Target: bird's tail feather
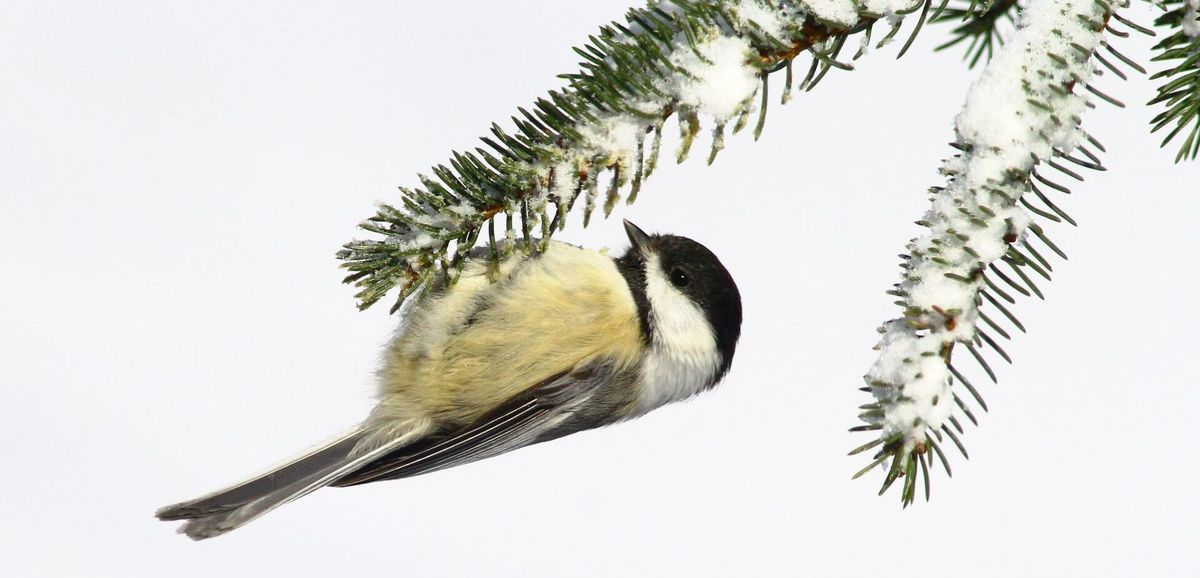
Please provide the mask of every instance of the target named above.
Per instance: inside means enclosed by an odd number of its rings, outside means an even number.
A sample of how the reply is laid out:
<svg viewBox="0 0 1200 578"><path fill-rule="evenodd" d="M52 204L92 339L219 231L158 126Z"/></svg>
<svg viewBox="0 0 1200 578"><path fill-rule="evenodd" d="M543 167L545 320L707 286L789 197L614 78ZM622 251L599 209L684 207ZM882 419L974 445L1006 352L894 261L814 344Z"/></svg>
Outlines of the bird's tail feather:
<svg viewBox="0 0 1200 578"><path fill-rule="evenodd" d="M385 453L411 442L421 432L412 430L385 443L371 445L369 451L363 451L363 441L369 433L360 426L335 438L299 457L241 483L193 500L165 507L155 513L160 520L187 520L179 531L196 540L211 538L235 529L278 507L332 483Z"/></svg>

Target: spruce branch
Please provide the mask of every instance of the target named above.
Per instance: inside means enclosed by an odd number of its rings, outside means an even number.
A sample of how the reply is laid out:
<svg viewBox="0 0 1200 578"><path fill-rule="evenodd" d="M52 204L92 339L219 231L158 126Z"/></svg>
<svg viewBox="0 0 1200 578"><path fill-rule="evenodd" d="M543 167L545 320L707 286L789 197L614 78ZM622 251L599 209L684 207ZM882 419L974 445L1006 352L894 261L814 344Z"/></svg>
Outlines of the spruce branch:
<svg viewBox="0 0 1200 578"><path fill-rule="evenodd" d="M908 244L902 279L888 293L897 297L903 315L882 325L877 359L864 377L873 401L860 407L858 431L873 431L877 438L851 451L852 455L874 450L872 460L855 478L881 466L885 472L880 494L899 481L903 506L915 501L919 476L927 500L930 492L930 462L935 455L948 476L951 471L944 446L951 444L965 457L963 420L978 423L967 397L985 412L988 406L972 381L977 373L995 382L994 359L1012 362L1001 343L1025 328L1009 308L1021 296L1045 297L1038 283L1051 280L1052 256L1067 257L1049 237L1048 223L1076 223L1050 198L1071 192L1064 180L1082 180L1081 169L1104 170L1099 158L1104 146L1081 129L1081 114L1091 104L1085 92L1113 101L1093 85L1093 71L1102 62L1101 49L1116 54L1103 35L1118 4L1113 0L1034 0L1022 9L1014 35L986 66L956 121L955 154L940 169L949 182L931 190L931 208L918 223L929 231Z"/></svg>
<svg viewBox="0 0 1200 578"><path fill-rule="evenodd" d="M402 188L401 205L383 204L359 227L382 238L350 241L337 255L350 274L343 280L359 288L356 297L364 310L394 289L398 292L394 312L405 298L438 277L452 283L486 227L488 254L494 264L510 250L536 251L567 224L568 215L583 196L583 225L587 225L599 207L607 217L626 192L626 202L633 202L658 161L662 130L671 117L678 119L681 141L675 160L684 161L704 121L712 122L712 144L707 156L710 164L725 144L725 133L743 130L757 105L756 138L764 125L769 75L784 69L783 103L791 98L794 60L807 51L812 60L798 88L810 91L832 68L851 69L841 56L848 37L861 33L868 39L873 26L884 18L892 26L879 45L894 39L906 14L919 13L918 31L929 11L931 0L669 0L630 10L623 21L610 23L575 51L582 59L580 72L561 76L568 84L512 117L513 131L493 124L483 146L464 152L452 152L450 160L419 177L420 187ZM510 241L520 242L497 243L497 234Z"/></svg>
<svg viewBox="0 0 1200 578"><path fill-rule="evenodd" d="M1162 104L1167 108L1152 119L1152 132L1174 125L1162 141L1161 146L1165 146L1176 137L1182 134L1183 140L1175 159L1177 163L1185 159L1196 159L1200 151L1200 0L1166 0L1162 3L1168 10L1153 23L1167 33L1166 37L1153 47L1158 54L1151 59L1156 62L1172 62L1171 67L1154 74L1151 78L1165 81L1158 89L1158 95L1147 104L1152 105Z"/></svg>
<svg viewBox="0 0 1200 578"><path fill-rule="evenodd" d="M965 0L958 5L947 7L930 20L935 23L944 23L956 26L951 31L952 38L934 49L939 51L966 43L966 50L963 57L973 69L981 60L990 61L997 47L1004 44L1004 36L1013 24L1017 6L1017 0L993 0L987 1Z"/></svg>

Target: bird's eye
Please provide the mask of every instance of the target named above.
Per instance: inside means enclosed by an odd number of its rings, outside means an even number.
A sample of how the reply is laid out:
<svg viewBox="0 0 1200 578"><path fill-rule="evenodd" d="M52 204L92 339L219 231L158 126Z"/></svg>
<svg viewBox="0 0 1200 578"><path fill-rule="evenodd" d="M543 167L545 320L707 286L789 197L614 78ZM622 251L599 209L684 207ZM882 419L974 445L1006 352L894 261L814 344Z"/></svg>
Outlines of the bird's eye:
<svg viewBox="0 0 1200 578"><path fill-rule="evenodd" d="M673 268L670 274L671 281L674 286L682 288L687 286L690 282L688 275L680 268Z"/></svg>

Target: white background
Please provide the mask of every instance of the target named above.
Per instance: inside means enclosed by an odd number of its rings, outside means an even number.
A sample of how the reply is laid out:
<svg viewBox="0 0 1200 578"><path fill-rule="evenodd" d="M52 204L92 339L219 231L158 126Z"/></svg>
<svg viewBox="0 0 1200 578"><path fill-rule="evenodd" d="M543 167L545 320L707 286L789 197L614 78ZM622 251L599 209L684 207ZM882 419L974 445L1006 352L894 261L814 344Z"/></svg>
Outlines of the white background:
<svg viewBox="0 0 1200 578"><path fill-rule="evenodd" d="M332 256L378 200L398 201L397 185L414 185L415 176L560 82L553 75L576 69L572 46L626 8L625 1L539 2L8 2L0 19L0 458L0 574L7 576L869 576L1182 576L1195 570L1200 476L1193 457L1200 390L1195 338L1200 164L1178 165L1147 131L1151 85L1144 78L1104 84L1133 108L1093 110L1085 124L1109 146L1108 168L1060 200L1081 226L1048 225L1072 260L1057 266L1045 303L1027 301L1016 307L1030 331L1008 347L1017 364L998 368L1002 384L982 386L992 411L965 436L971 461L952 455L955 478L935 477L932 501L901 510L896 493L875 497L881 474L848 480L865 461L844 454L870 436L850 434L878 323L898 313L883 291L898 279L897 258L922 213L971 77L956 52L933 54L949 28L928 26L909 55L897 62L895 45L862 60L854 73L833 71L815 91L772 109L760 143L742 134L706 169L703 147L682 167L666 161L634 206L617 210L649 230L687 234L711 246L738 279L745 305L743 336L731 375L716 392L618 427L583 434L429 477L316 493L223 538L194 544L151 516L155 508L239 479L357 422L371 405L373 367L394 322L383 304L360 314ZM599 221L584 233L577 218L562 240L624 250L620 221ZM1119 44L1146 63L1147 40Z"/></svg>

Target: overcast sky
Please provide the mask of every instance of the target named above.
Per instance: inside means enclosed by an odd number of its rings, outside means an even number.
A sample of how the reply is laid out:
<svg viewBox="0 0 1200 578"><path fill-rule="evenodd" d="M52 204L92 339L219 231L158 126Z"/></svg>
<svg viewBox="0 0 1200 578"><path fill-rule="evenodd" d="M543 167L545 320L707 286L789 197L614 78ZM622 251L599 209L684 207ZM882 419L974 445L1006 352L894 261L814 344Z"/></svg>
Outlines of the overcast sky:
<svg viewBox="0 0 1200 578"><path fill-rule="evenodd" d="M738 134L710 168L700 154L680 167L666 162L633 205L616 211L649 230L689 235L711 247L738 280L745 305L743 336L731 373L717 391L638 420L420 478L316 493L223 538L194 544L151 516L156 508L236 481L355 423L370 409L376 359L395 322L383 305L359 313L333 255L377 201L399 201L397 189L538 97L576 66L570 47L624 12L625 1L523 2L11 2L0 21L0 433L5 439L0 494L0 574L7 576L869 576L1180 576L1193 571L1200 520L1200 472L1191 455L1200 403L1196 305L1200 164L1175 165L1147 129L1152 86L1143 78L1104 85L1132 108L1102 107L1087 114L1086 127L1108 145L1107 167L1061 201L1081 227L1047 226L1072 260L1057 266L1044 301L1016 307L1029 332L1007 347L1016 365L997 367L1001 383L982 387L991 410L964 438L972 460L951 456L955 477L934 476L932 501L901 510L896 492L876 498L880 474L849 481L864 461L844 454L870 437L851 433L879 323L898 314L885 290L898 279L897 255L914 234L952 136L952 122L973 75L954 52L934 54L948 27L929 26L905 59L895 61L895 45L861 60L857 72L832 71L817 89L771 111L760 143ZM596 248L626 245L619 220L598 221L584 232L578 219L558 238ZM1119 45L1145 63L1149 42L1136 38Z"/></svg>

